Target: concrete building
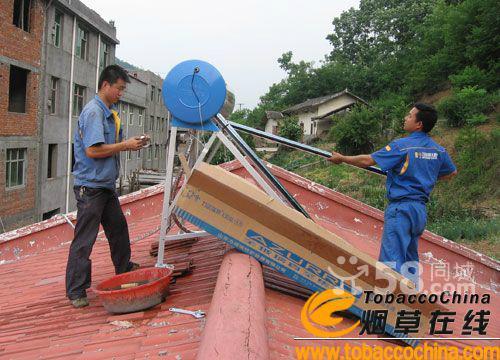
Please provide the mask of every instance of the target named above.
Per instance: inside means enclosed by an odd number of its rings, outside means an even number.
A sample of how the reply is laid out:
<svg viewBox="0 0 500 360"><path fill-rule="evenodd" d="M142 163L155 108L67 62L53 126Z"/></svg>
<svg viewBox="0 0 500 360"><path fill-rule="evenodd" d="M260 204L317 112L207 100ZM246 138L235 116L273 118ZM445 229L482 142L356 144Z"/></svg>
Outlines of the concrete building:
<svg viewBox="0 0 500 360"><path fill-rule="evenodd" d="M113 23L108 23L95 12L84 5L78 0L55 0L48 3L43 41L43 65L44 71L43 82L44 90L40 108L43 118L41 133L40 164L41 168L39 184L41 198L39 212L43 220L56 214L75 210L76 206L73 192L72 163L72 142L79 115L84 105L96 95L99 72L106 66L115 62L115 47L118 43L116 36L116 29Z"/></svg>
<svg viewBox="0 0 500 360"><path fill-rule="evenodd" d="M41 60L45 2L40 0L1 0L0 5L0 168L0 231L15 228L38 220L39 144L39 136L41 119L39 109L42 64Z"/></svg>
<svg viewBox="0 0 500 360"><path fill-rule="evenodd" d="M161 91L163 81L161 77L148 70L128 70L131 82L127 87L117 107L122 121L124 138L146 134L152 139L149 146L137 152L133 151L123 152L120 156L121 162L119 186L123 186L121 190L127 192L134 173L140 170L164 171L166 162L166 146L170 120L168 111L164 105Z"/></svg>
<svg viewBox="0 0 500 360"><path fill-rule="evenodd" d="M81 109L96 95L99 75L105 66L115 63L115 48L118 43L114 23L106 21L78 0L5 0L0 3L0 12L5 15L0 18L0 123L0 232L51 217L58 213L65 213L77 209L72 187L73 138ZM117 107L121 118L126 138L147 133L152 137L151 146L139 152L121 153L121 183L126 185L131 174L139 169L165 170L166 145L170 119L161 95L162 78L149 71L130 71L131 81Z"/></svg>
<svg viewBox="0 0 500 360"><path fill-rule="evenodd" d="M144 133L148 134L151 138L151 145L144 150L142 161L143 168L158 171L165 171L166 163L166 152L168 132L170 127L170 115L163 102L162 89L163 83L163 79L155 73L146 70L133 72L137 77L147 84L147 89Z"/></svg>
<svg viewBox="0 0 500 360"><path fill-rule="evenodd" d="M135 136L140 136L144 133L145 113L147 89L147 84L131 74L130 81L120 101L116 106L119 112L119 116L122 121L123 137L126 139ZM119 184L126 185L131 174L138 169L142 169L142 158L145 150L141 150L137 152L129 151L120 153L120 179Z"/></svg>

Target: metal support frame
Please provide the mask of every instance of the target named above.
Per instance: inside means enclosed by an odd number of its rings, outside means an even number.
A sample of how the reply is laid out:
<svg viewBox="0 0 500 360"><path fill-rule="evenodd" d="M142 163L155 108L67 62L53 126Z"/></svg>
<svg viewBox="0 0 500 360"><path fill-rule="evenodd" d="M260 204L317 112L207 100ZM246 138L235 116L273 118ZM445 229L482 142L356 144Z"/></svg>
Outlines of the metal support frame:
<svg viewBox="0 0 500 360"><path fill-rule="evenodd" d="M327 159L331 157L332 153L325 150L313 147L309 145L304 144L294 141L272 134L256 129L240 124L233 122L229 122L230 125L237 130L265 139L296 149L312 154L320 156ZM380 175L387 175L387 173L379 168L373 166L365 167L365 170L373 172Z"/></svg>
<svg viewBox="0 0 500 360"><path fill-rule="evenodd" d="M270 186L257 172L250 164L233 143L223 133L219 132L217 136L220 140L228 149L235 157L245 168L249 173L253 177L269 196L280 201L284 203L284 202L278 195Z"/></svg>
<svg viewBox="0 0 500 360"><path fill-rule="evenodd" d="M176 147L177 127L172 127L170 133L167 158L166 161L166 174L160 234L156 267L173 267L164 263L164 247L166 242L174 240L208 236L210 234L204 231L199 231L191 233L185 233L179 232L178 234L166 235L171 225L171 215L180 195L186 186L188 181L190 174L186 174L186 178L183 183L172 202L170 202L171 198L171 189L173 182L174 158ZM277 186L271 181L267 182L252 165L233 142L234 141L241 147L241 142L246 145L242 139L234 139L234 137L232 142L223 131L213 133L197 158L192 170L196 169L206 158L217 139L230 151L269 196L285 204L289 203L272 188ZM253 163L256 159L250 158ZM271 175L275 182L278 181ZM234 136L230 132L229 136ZM260 163L261 167L265 165Z"/></svg>
<svg viewBox="0 0 500 360"><path fill-rule="evenodd" d="M177 127L171 127L166 164L166 175L164 187L164 197L163 204L161 225L160 230L160 237L158 251L158 255L157 260L156 267L165 267L163 263L164 253L164 245L166 233L167 230L170 225L170 213L168 213L169 206L170 200L170 190L172 186L172 182L174 163L174 158L176 141L177 133Z"/></svg>
<svg viewBox="0 0 500 360"><path fill-rule="evenodd" d="M298 202L284 187L270 171L262 161L241 137L229 122L219 113L213 120L218 127L226 134L229 135L232 140L245 155L247 155L260 174L272 185L274 189L280 193L290 206L291 206L296 210L300 212L307 218L311 218Z"/></svg>
<svg viewBox="0 0 500 360"><path fill-rule="evenodd" d="M156 267L170 267L172 266L164 263L164 246L166 242L174 240L208 236L209 234L204 231L195 232L186 234L181 232L173 235L167 235L167 232L171 224L171 220L170 218L174 207L178 200L178 198L187 184L187 177L185 180L171 203L170 204L172 182L173 178L175 147L176 148L177 127L172 127L170 133L167 158L166 163L166 176L164 188L164 195L160 235ZM197 159L192 169L194 169L205 159L211 148L217 138L217 134L213 133L209 140L204 147Z"/></svg>

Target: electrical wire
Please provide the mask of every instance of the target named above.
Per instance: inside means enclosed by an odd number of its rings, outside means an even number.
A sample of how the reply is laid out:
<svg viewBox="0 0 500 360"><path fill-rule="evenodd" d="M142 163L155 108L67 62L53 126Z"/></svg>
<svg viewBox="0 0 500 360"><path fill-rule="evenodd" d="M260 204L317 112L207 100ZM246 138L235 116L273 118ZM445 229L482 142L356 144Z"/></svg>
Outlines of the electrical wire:
<svg viewBox="0 0 500 360"><path fill-rule="evenodd" d="M201 129L202 134L204 133L203 120L201 109L201 102L199 97L194 87L194 83L195 75L200 72L200 71L199 67L194 67L191 82L191 87L192 91L195 96L198 103L198 110L199 118ZM199 139L195 139L202 145L205 146L205 144L203 141L203 136L201 136L201 142Z"/></svg>

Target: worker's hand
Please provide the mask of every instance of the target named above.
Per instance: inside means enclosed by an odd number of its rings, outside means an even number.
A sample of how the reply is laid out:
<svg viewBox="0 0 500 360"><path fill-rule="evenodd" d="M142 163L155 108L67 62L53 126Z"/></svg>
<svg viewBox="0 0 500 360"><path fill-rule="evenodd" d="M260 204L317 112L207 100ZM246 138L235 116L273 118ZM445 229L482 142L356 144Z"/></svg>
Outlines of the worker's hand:
<svg viewBox="0 0 500 360"><path fill-rule="evenodd" d="M146 135L148 134L144 134L140 136L141 141L142 139L143 144L143 148L146 148L150 146L150 142L151 140L150 136Z"/></svg>
<svg viewBox="0 0 500 360"><path fill-rule="evenodd" d="M144 140L139 136L135 136L130 138L125 141L126 149L128 150L132 150L136 151L142 149L142 148L144 145Z"/></svg>
<svg viewBox="0 0 500 360"><path fill-rule="evenodd" d="M327 160L335 164L341 164L343 161L343 155L339 153L335 152L332 152L332 156Z"/></svg>

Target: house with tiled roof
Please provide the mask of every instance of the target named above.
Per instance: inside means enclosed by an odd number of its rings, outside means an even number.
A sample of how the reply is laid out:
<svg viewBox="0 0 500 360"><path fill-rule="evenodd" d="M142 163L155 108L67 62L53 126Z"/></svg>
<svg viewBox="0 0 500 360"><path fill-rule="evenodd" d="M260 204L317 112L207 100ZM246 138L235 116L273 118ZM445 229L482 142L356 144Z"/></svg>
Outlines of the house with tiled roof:
<svg viewBox="0 0 500 360"><path fill-rule="evenodd" d="M273 134L278 135L279 131L279 121L284 118L283 114L281 112L277 111L265 111L263 122L265 122L265 131Z"/></svg>
<svg viewBox="0 0 500 360"><path fill-rule="evenodd" d="M347 88L341 92L307 100L284 110L282 113L287 116L297 116L304 135L304 140L318 137L328 132L332 124L332 116L347 111L354 106L358 104L369 105L366 101L351 92Z"/></svg>

